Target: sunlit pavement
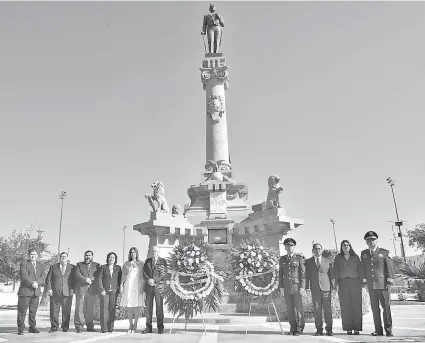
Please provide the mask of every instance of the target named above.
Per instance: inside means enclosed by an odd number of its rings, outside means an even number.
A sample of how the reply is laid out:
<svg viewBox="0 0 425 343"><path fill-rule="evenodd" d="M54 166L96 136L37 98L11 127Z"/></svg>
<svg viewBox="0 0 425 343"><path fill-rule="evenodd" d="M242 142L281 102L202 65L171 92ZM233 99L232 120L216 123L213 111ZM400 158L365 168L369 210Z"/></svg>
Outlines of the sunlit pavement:
<svg viewBox="0 0 425 343"><path fill-rule="evenodd" d="M425 342L425 305L392 305L394 328L394 337L373 337L369 334L374 330L372 316L369 314L364 317L364 330L360 336L348 336L341 329L340 320L334 320L334 337L324 336L318 337L314 336L315 328L313 323L307 323L303 336L296 337L281 335L279 323L253 323L246 325L245 318L241 318L236 324L206 324L207 333L205 335L203 325L199 323L189 323L186 332L182 323L176 324L166 323L165 333L159 336L154 328L154 333L142 335L140 331L144 328L144 317L139 323L139 333L127 334L128 323L126 320L116 321L114 333L101 333L98 325L94 326L97 332L93 333L85 332L77 334L72 324L69 332L65 333L61 331L51 334L47 333L50 327L49 314L46 309L40 309L37 316L37 326L41 334L29 334L26 328L24 336L18 336L16 326L16 309L10 310L0 310L0 342L17 342L52 343L56 342L71 343L77 342L81 343L98 342L140 342L141 338L145 342L202 343L231 342L258 343L266 341L277 342L288 341L307 342ZM288 332L288 323L282 323L284 331ZM248 334L245 333L248 327Z"/></svg>

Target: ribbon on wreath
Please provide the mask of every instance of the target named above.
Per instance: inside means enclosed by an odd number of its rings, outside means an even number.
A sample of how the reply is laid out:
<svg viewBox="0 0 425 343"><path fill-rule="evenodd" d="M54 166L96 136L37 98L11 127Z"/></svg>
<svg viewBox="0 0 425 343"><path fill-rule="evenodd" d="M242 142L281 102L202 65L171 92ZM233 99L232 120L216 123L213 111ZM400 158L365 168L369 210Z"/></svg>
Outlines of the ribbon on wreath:
<svg viewBox="0 0 425 343"><path fill-rule="evenodd" d="M265 275L272 272L276 271L273 267L265 272L259 273L245 274L241 274L234 277L237 279L237 280L245 278L250 278L252 277Z"/></svg>

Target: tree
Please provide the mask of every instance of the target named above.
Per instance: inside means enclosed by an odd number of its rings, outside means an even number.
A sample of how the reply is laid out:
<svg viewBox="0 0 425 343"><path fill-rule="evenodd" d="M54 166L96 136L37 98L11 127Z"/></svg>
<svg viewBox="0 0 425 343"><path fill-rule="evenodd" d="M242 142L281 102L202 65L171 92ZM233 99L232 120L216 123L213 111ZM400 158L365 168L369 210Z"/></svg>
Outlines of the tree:
<svg viewBox="0 0 425 343"><path fill-rule="evenodd" d="M4 280L9 280L13 282L13 291L15 291L16 282L19 280L19 271L21 262L26 260L28 257L28 251L30 247L35 248L38 252L42 261L49 261L54 258L48 249L48 243L44 241L41 230L36 230L33 226L28 229L20 230L21 231L14 230L11 235L5 238L0 238L0 277Z"/></svg>
<svg viewBox="0 0 425 343"><path fill-rule="evenodd" d="M409 246L414 247L421 250L425 253L425 223L420 223L422 224L417 224L414 229L408 231L409 242Z"/></svg>
<svg viewBox="0 0 425 343"><path fill-rule="evenodd" d="M329 259L333 262L336 256L339 252L337 250L333 249L323 249L322 254L322 256Z"/></svg>
<svg viewBox="0 0 425 343"><path fill-rule="evenodd" d="M403 258L398 256L394 256L391 258L393 262L394 273L397 274L399 274L403 271L401 271L404 266L405 263Z"/></svg>

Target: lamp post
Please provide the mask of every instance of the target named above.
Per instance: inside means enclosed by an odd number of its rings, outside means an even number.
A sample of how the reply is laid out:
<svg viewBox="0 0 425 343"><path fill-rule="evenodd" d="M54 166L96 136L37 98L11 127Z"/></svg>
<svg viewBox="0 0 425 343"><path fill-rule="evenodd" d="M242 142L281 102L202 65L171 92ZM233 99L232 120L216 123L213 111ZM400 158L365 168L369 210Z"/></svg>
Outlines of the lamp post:
<svg viewBox="0 0 425 343"><path fill-rule="evenodd" d="M398 236L400 237L401 243L401 254L405 262L406 262L405 250L404 247L403 236L401 230L401 226L403 225L403 221L400 221L397 206L394 191L393 186L394 188L395 183L396 182L389 177L387 179L387 183L390 185L392 193L394 204L395 209L397 218L397 220L394 225L398 227Z"/></svg>
<svg viewBox="0 0 425 343"><path fill-rule="evenodd" d="M125 262L125 235L127 227L128 226L124 226L123 229L123 256L122 254L123 258L123 266Z"/></svg>
<svg viewBox="0 0 425 343"><path fill-rule="evenodd" d="M66 196L66 192L62 190L59 196L59 197L61 200L61 206L60 223L59 231L58 248L58 259L59 257L61 252L60 248L61 240L62 222L63 212L63 201Z"/></svg>
<svg viewBox="0 0 425 343"><path fill-rule="evenodd" d="M335 247L336 251L338 251L337 242L335 230L335 221L334 219L330 219L330 221L332 224L334 237L335 243Z"/></svg>

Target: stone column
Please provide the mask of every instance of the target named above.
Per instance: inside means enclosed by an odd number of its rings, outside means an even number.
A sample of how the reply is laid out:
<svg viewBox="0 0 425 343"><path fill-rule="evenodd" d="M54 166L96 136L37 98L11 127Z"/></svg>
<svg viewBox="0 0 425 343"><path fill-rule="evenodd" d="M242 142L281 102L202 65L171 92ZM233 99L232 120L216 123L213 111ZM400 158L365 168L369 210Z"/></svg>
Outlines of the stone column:
<svg viewBox="0 0 425 343"><path fill-rule="evenodd" d="M227 119L225 101L225 91L228 86L228 75L225 57L220 53L214 54L207 54L200 69L203 87L206 92L206 162L210 160L216 162L222 160L229 164L229 151L228 144Z"/></svg>

